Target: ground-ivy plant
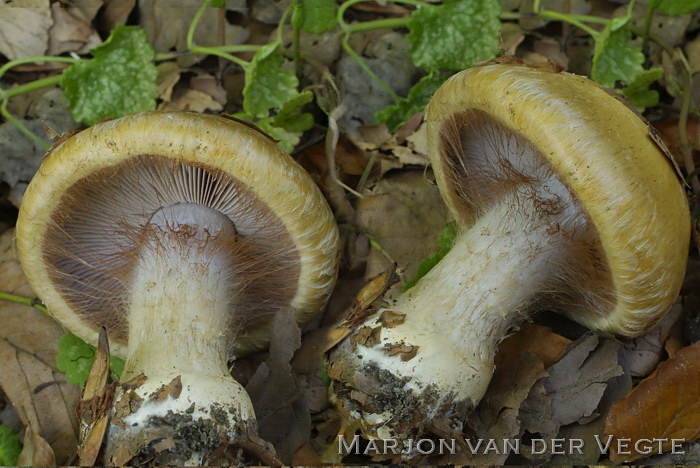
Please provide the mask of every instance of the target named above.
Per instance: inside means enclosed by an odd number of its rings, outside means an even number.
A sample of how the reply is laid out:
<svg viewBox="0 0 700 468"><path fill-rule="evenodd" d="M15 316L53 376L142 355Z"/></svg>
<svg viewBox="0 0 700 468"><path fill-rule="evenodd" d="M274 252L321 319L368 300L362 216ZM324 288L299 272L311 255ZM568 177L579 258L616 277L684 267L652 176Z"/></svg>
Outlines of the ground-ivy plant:
<svg viewBox="0 0 700 468"><path fill-rule="evenodd" d="M0 424L0 466L16 466L22 449L22 444L17 434L10 428Z"/></svg>

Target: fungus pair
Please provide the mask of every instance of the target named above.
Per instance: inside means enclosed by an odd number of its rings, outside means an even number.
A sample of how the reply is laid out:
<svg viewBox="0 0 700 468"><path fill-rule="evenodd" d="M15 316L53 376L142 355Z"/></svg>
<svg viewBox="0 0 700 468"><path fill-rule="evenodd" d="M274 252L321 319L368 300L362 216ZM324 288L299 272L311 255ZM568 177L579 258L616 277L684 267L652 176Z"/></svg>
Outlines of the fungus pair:
<svg viewBox="0 0 700 468"><path fill-rule="evenodd" d="M413 288L373 315L330 354L329 370L342 410L372 438L412 438L441 422L458 428L487 389L498 343L534 310L554 309L593 329L632 337L647 331L668 309L680 290L689 239L689 216L684 194L668 161L649 137L646 124L622 103L586 78L514 65L483 65L455 75L435 94L427 113L430 158L442 196L461 229L451 252ZM310 178L270 141L251 129L224 118L190 114L150 112L100 124L77 135L53 149L27 191L18 222L17 240L21 263L37 293L66 328L94 343L100 326L107 327L114 352L127 358L123 380L131 381L117 397L104 461L113 461L119 445L144 450L162 434L182 442L188 438L172 428L199 428L211 436L203 446L177 445L175 463L215 461L209 455L247 430L254 431L254 412L248 396L229 374L226 358L264 347L270 337L264 327L278 310L293 306L301 324L324 305L335 280L338 236L332 215Z"/></svg>
<svg viewBox="0 0 700 468"><path fill-rule="evenodd" d="M553 310L593 329L628 338L647 332L668 310L678 294L684 274L690 232L687 200L671 164L649 135L648 125L616 97L584 77L515 65L492 64L469 69L450 78L433 97L426 114L430 158L440 193L460 228L453 249L415 286L371 316L330 354L329 371L342 409L369 437L411 439L432 428L458 428L485 393L493 371L496 348L512 329L536 310Z"/></svg>
<svg viewBox="0 0 700 468"><path fill-rule="evenodd" d="M92 126L52 149L25 194L17 227L17 244L21 262L32 285L54 316L73 333L95 344L101 326L107 329L113 353L127 359L114 404L103 458L106 464L123 464L153 457L154 446L165 439L175 443L151 463L226 463L222 449L246 433L257 432L252 402L241 385L230 376L228 359L266 347L269 340L269 326L273 315L291 306L300 325L305 323L325 305L337 277L338 233L331 211L309 175L269 139L248 126L226 118L190 113L146 112Z"/></svg>

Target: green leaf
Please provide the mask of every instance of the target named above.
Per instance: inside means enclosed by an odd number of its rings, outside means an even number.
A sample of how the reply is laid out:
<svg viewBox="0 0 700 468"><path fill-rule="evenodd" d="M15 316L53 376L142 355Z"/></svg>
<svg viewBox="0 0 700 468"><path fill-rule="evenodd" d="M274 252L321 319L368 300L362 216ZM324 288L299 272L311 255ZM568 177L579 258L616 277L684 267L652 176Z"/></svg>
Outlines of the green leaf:
<svg viewBox="0 0 700 468"><path fill-rule="evenodd" d="M406 282L403 287L403 291L406 291L411 288L435 266L451 250L455 242L458 231L456 222L452 222L442 231L438 239L439 250L421 261L418 266L415 278Z"/></svg>
<svg viewBox="0 0 700 468"><path fill-rule="evenodd" d="M94 361L96 351L94 347L71 333L66 333L59 341L58 347L59 351L56 357L56 362L58 370L64 373L66 377L66 381L72 384L83 386L88 377ZM114 356L110 356L110 367L113 380L118 380L123 370L124 364L123 360Z"/></svg>
<svg viewBox="0 0 700 468"><path fill-rule="evenodd" d="M211 4L212 7L221 8L225 6L225 0L210 0Z"/></svg>
<svg viewBox="0 0 700 468"><path fill-rule="evenodd" d="M284 68L285 58L278 50L278 43L274 42L266 45L257 51L249 65L245 68L246 82L243 91L244 99L243 103L244 113L256 118L267 118L271 109L280 109L287 102L294 98L298 93L297 89L298 81L293 70Z"/></svg>
<svg viewBox="0 0 700 468"><path fill-rule="evenodd" d="M280 110L270 123L274 126L281 128L289 132L303 132L312 128L314 121L312 114L301 112L303 106L309 103L313 100L313 93L308 90L298 94L284 104Z"/></svg>
<svg viewBox="0 0 700 468"><path fill-rule="evenodd" d="M612 89L619 80L624 84L630 84L644 71L643 64L645 59L640 46L632 44L632 34L629 26L631 17L626 17L615 18L608 23L603 31L595 39L595 50L591 75L594 80L602 85Z"/></svg>
<svg viewBox="0 0 700 468"><path fill-rule="evenodd" d="M334 28L337 23L336 13L337 7L335 0L299 0L299 4L295 7L292 19L292 23L295 28L299 28L307 32L314 34L321 34Z"/></svg>
<svg viewBox="0 0 700 468"><path fill-rule="evenodd" d="M692 13L700 9L700 0L661 0L656 2L658 10L663 13L670 16L675 16ZM653 5L649 6L653 8Z"/></svg>
<svg viewBox="0 0 700 468"><path fill-rule="evenodd" d="M11 429L3 425L0 425L0 466L16 466L22 449L22 444L17 434Z"/></svg>
<svg viewBox="0 0 700 468"><path fill-rule="evenodd" d="M445 80L437 73L432 73L425 76L414 85L409 91L407 97L403 98L397 103L380 110L375 113L375 120L379 123L385 123L391 133L394 133L412 116L423 109L440 86Z"/></svg>
<svg viewBox="0 0 700 468"><path fill-rule="evenodd" d="M244 112L235 116L250 122L278 141L278 145L285 151L291 152L298 143L302 132L312 127L314 120L310 114L301 112L303 106L313 100L313 95L309 90L302 93L297 92L298 81L293 71L284 68L285 58L278 50L278 43L273 43L262 47L256 54L250 64L246 69L246 84L243 91L244 99L243 106Z"/></svg>
<svg viewBox="0 0 700 468"><path fill-rule="evenodd" d="M289 131L283 128L272 125L274 118L261 119L263 120L251 121L257 126L271 137L276 140L279 147L284 151L288 153L292 152L300 140L301 132Z"/></svg>
<svg viewBox="0 0 700 468"><path fill-rule="evenodd" d="M460 70L471 66L476 62L491 59L499 52L499 41L501 4L499 0L444 0L441 6L425 5L412 12L408 26L410 30L407 38L411 45L410 50L414 64L430 71L442 68Z"/></svg>
<svg viewBox="0 0 700 468"><path fill-rule="evenodd" d="M146 31L138 27L118 24L104 43L91 50L94 59L81 61L72 65L63 72L60 85L66 90L64 94L75 119L91 125L107 118L115 118L141 111L155 108L157 93L156 86L157 70L154 64L155 53L148 40Z"/></svg>
<svg viewBox="0 0 700 468"><path fill-rule="evenodd" d="M113 381L118 381L122 375L125 363L123 359L116 356L110 355L110 368L111 372L110 377Z"/></svg>
<svg viewBox="0 0 700 468"><path fill-rule="evenodd" d="M67 333L61 337L58 346L59 352L56 357L57 368L66 375L66 379L69 383L83 386L88 377L95 355L95 348L74 335Z"/></svg>
<svg viewBox="0 0 700 468"><path fill-rule="evenodd" d="M663 77L664 73L663 68L658 67L643 71L629 86L622 89L622 92L633 106L642 110L648 107L653 107L657 105L659 101L659 93L655 90L648 90L649 86Z"/></svg>

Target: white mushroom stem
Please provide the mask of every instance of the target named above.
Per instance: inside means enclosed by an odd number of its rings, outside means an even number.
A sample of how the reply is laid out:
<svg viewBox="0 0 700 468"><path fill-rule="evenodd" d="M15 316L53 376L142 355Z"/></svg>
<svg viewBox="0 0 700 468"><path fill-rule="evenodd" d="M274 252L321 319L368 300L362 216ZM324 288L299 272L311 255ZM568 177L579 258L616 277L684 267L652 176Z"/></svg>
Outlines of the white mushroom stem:
<svg viewBox="0 0 700 468"><path fill-rule="evenodd" d="M125 372L125 380L142 373L149 376L175 372L190 372L213 376L228 374L226 333L230 310L231 271L230 254L222 251L224 237L236 235L229 219L212 209L190 204L179 204L159 210L151 219L142 246L132 282L129 318L129 347Z"/></svg>
<svg viewBox="0 0 700 468"><path fill-rule="evenodd" d="M348 407L350 415L363 425L367 434L382 438L408 438L416 435L413 431L439 415L460 413L455 407L471 408L482 398L492 375L495 349L511 328L524 319L534 300L566 275L566 258L573 240L586 224L586 217L580 213L563 185L552 177L539 185L518 188L503 197L478 218L475 224L461 232L450 252L414 287L397 298L391 306L378 312L363 325L373 329L380 326L379 339L360 340L356 337L345 341L331 358L331 375L342 375L334 385L336 392L344 398L354 399L348 391L356 390L372 397L368 406L360 398ZM366 385L368 375L372 375L372 369L389 372L394 380L391 392L404 400L398 405L391 395L373 394L373 385ZM384 312L388 309L405 315L403 323L385 325ZM385 372L378 377L385 385L388 377ZM417 353L411 358L411 347L416 347ZM399 348L404 352L392 355Z"/></svg>
<svg viewBox="0 0 700 468"><path fill-rule="evenodd" d="M250 424L255 430L255 416L251 401L242 386L231 377L227 363L228 333L230 316L232 269L230 254L226 250L237 233L229 219L214 210L192 204L180 204L164 208L155 213L144 230L143 240L131 286L129 321L129 347L122 381L137 380L143 375L133 391L135 396L126 391L118 395L115 408L119 407L119 399L139 399L140 407L122 418L126 433L141 434L134 437L148 443L147 431L162 431L164 425L177 442L190 443L186 438L179 439L177 431L197 424L203 432L234 441ZM128 442L112 434L107 452L108 460L118 463L118 446ZM177 448L191 453L190 463L201 464L206 455L191 447ZM118 409L113 419L120 417Z"/></svg>

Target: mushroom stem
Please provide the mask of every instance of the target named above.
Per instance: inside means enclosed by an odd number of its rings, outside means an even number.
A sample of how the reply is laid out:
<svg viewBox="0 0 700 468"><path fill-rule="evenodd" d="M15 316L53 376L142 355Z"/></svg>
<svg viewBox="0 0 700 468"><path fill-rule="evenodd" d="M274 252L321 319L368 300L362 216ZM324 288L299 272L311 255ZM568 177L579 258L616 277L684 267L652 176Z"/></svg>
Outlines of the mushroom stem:
<svg viewBox="0 0 700 468"><path fill-rule="evenodd" d="M254 411L250 399L242 386L231 377L227 364L227 318L230 314L232 272L233 266L226 250L237 235L230 220L215 210L192 204L184 203L163 208L155 213L143 231L141 246L131 285L128 353L123 376L125 383L116 397L111 432L106 451L107 461L118 465L133 458L133 454L157 451L155 444L170 436L176 446L167 448L178 462L200 464L209 460L208 456L219 447L233 443L243 434L256 431ZM120 414L120 407L129 407L130 414ZM204 433L204 441L193 436L197 432ZM132 406L134 401L138 402L138 409Z"/></svg>
<svg viewBox="0 0 700 468"><path fill-rule="evenodd" d="M487 209L472 226L460 233L451 251L414 287L397 298L389 308L381 310L366 322L356 335L343 343L331 357L331 376L340 376L334 384L334 391L346 401L353 390L356 400L345 408L351 418L360 420L366 432L380 438L409 438L419 435L422 429L420 421L429 421L442 415L453 415L459 425L466 414L484 395L492 375L495 351L499 343L518 322L526 318L536 301L560 283L559 279L567 275L566 259L581 240L579 234L586 231L586 217L577 207L565 187L551 175L540 183L528 181L512 189ZM405 315L399 320L387 320L388 309ZM371 397L360 403L359 393ZM396 398L402 398L401 404L396 404Z"/></svg>
<svg viewBox="0 0 700 468"><path fill-rule="evenodd" d="M163 373L190 372L205 375L225 375L229 373L226 358L228 337L225 332L230 311L231 269L229 256L223 248L231 237L235 237L235 231L229 219L214 210L188 204L180 204L158 210L145 230L131 286L129 344L123 379L127 380L141 373L149 377Z"/></svg>

